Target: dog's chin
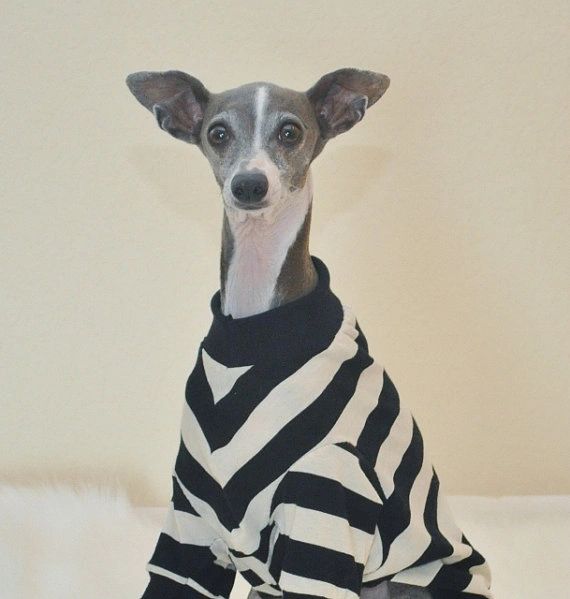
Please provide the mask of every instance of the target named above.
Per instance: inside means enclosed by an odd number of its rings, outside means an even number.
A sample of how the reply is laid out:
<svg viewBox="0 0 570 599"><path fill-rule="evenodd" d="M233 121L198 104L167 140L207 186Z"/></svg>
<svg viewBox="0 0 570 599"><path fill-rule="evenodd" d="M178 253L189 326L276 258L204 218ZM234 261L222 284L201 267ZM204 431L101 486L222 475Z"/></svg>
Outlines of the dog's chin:
<svg viewBox="0 0 570 599"><path fill-rule="evenodd" d="M242 203L238 201L233 201L233 207L238 210L244 210L253 213L260 211L269 206L269 202L265 201L254 204L248 204Z"/></svg>
<svg viewBox="0 0 570 599"><path fill-rule="evenodd" d="M253 205L240 202L237 200L233 199L228 202L224 200L226 211L235 221L243 223L247 220L252 219L256 220L261 219L269 221L272 210L272 202L266 200Z"/></svg>

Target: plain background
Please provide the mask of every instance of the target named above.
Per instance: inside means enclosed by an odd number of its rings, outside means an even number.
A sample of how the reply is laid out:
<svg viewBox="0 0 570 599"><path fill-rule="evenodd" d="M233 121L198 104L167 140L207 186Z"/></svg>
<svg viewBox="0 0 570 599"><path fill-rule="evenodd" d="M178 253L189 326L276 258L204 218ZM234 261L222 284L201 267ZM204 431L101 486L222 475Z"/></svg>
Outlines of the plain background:
<svg viewBox="0 0 570 599"><path fill-rule="evenodd" d="M5 2L1 27L2 235L0 481L35 485L43 481L123 485L137 504L164 504L170 496L170 473L177 449L184 385L210 321L209 299L217 288L222 205L213 177L199 150L167 136L129 93L123 80L130 71L180 69L199 77L213 92L263 79L296 89L307 89L324 73L348 65L389 74L392 87L354 130L332 141L314 164L315 195L311 251L329 264L333 289L357 314L376 359L384 365L417 418L446 491L455 494L570 494L569 188L570 5L566 0L481 2L424 1L121 2Z"/></svg>

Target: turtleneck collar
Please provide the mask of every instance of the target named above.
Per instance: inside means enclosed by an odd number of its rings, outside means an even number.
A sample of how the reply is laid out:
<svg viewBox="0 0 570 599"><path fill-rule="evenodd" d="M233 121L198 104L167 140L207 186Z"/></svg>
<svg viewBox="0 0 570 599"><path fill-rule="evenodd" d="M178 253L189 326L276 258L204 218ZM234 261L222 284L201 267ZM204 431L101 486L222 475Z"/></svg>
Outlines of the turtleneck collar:
<svg viewBox="0 0 570 599"><path fill-rule="evenodd" d="M230 367L253 364L259 361L287 360L290 355L310 357L327 347L338 330L343 319L343 309L339 300L330 288L330 276L326 265L317 257L311 255L318 277L317 286L309 293L292 301L255 315L235 319L230 315L224 315L221 310L221 295L219 289L213 296L210 303L213 319L209 332L202 342L203 346L210 355L223 364Z"/></svg>

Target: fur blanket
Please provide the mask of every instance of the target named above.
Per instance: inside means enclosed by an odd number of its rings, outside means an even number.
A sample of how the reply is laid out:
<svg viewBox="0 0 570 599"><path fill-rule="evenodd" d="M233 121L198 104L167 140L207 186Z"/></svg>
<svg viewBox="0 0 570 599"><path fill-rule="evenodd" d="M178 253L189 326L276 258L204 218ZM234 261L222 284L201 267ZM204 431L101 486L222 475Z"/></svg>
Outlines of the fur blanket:
<svg viewBox="0 0 570 599"><path fill-rule="evenodd" d="M76 491L63 487L29 488L0 487L0 598L5 599L136 599L142 594L147 580L145 565L151 554L166 511L162 508L133 508L124 494L94 489ZM538 599L570 596L570 497L522 497L498 498L449 497L449 502L468 537L484 551L493 571L493 589L497 599ZM244 599L249 585L238 575L231 599Z"/></svg>

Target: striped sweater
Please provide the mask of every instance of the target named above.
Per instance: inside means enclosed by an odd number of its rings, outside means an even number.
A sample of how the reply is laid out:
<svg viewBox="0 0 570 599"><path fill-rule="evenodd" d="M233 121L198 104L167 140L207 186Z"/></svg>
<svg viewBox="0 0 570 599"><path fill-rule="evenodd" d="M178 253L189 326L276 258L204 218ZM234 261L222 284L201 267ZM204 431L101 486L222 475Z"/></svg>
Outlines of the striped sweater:
<svg viewBox="0 0 570 599"><path fill-rule="evenodd" d="M408 410L403 406L389 374L369 355L367 342L351 310L342 304L330 288L328 268L317 258L312 257L319 277L317 287L308 295L258 315L235 319L221 312L219 290L211 300L213 322L198 351L196 364L187 381L179 449L172 474L173 492L167 518L147 568L151 578L142 599L207 599L228 598L238 570L262 597L357 599L362 589L390 580L429 588L435 599L491 597L489 569L483 557L472 547L453 520L440 491L438 478L426 454L418 426Z"/></svg>

